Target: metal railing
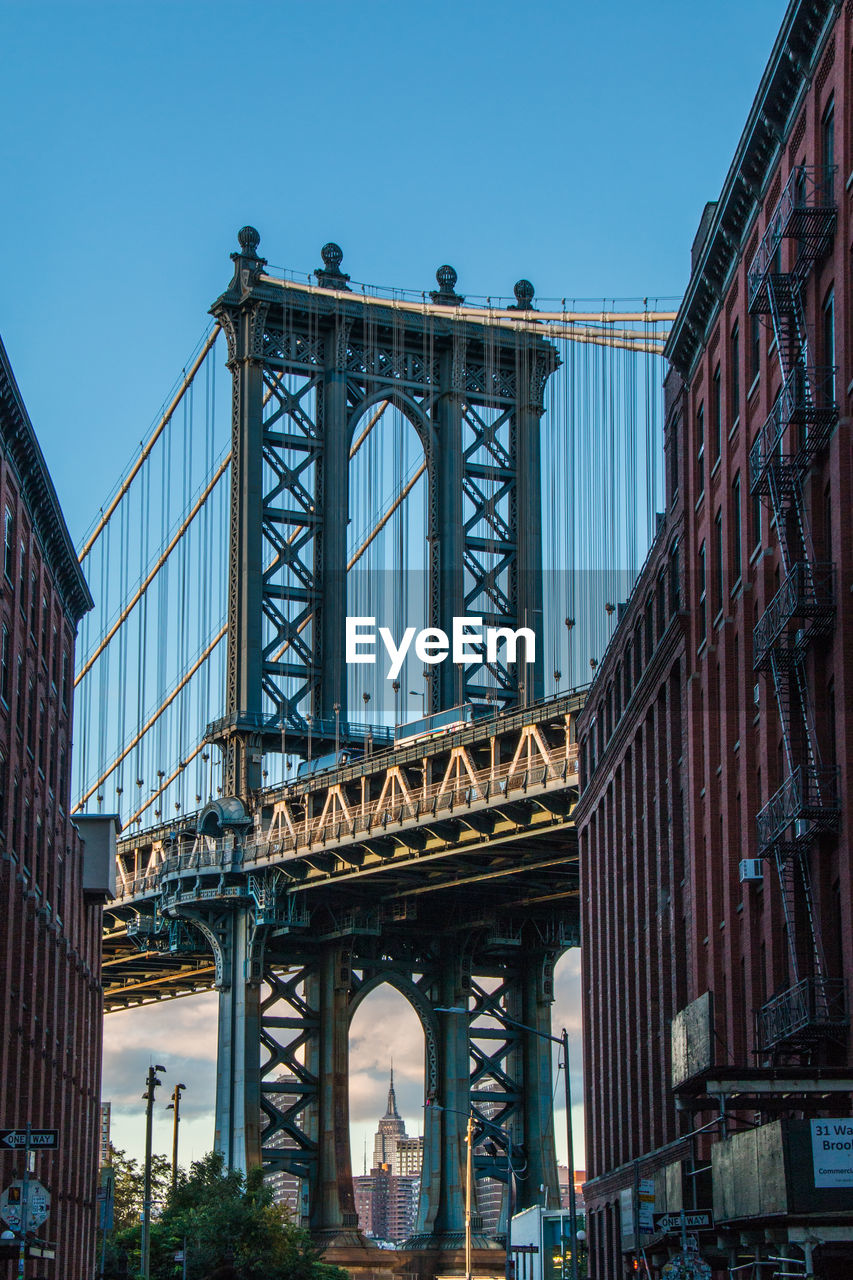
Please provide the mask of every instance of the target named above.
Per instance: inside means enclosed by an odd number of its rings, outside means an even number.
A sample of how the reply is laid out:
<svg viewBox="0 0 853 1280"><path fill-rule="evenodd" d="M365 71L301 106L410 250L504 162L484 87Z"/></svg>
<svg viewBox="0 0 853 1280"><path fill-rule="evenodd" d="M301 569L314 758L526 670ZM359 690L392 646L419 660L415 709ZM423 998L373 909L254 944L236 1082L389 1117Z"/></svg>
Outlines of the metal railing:
<svg viewBox="0 0 853 1280"><path fill-rule="evenodd" d="M777 260L782 239L797 238L800 246L799 261L810 262L824 252L834 231L837 212L834 189L837 166L817 166L797 165L791 171L748 270L748 306L752 307Z"/></svg>
<svg viewBox="0 0 853 1280"><path fill-rule="evenodd" d="M443 780L409 792L408 799L397 792L375 800L352 803L339 791L335 802L318 815L309 818L306 805L304 818L282 822L276 836L249 835L244 845L232 836L217 838L197 836L191 851L171 852L141 874L131 877L121 875L115 898L119 901L158 892L163 881L171 876L191 873L233 873L318 851L326 845L382 838L389 828L400 829L430 820L446 819L473 809L499 805L536 787L577 785L578 750L575 743L550 750L547 761L539 751L537 762L529 766L507 762L451 780ZM203 890L213 897L218 890Z"/></svg>
<svg viewBox="0 0 853 1280"><path fill-rule="evenodd" d="M826 1038L835 1038L842 1035L849 1022L845 982L840 979L817 978L811 977L800 980L797 984L775 996L756 1012L756 1053L765 1054L775 1048L796 1043L805 1044Z"/></svg>
<svg viewBox="0 0 853 1280"><path fill-rule="evenodd" d="M783 465L800 470L807 469L812 459L824 446L838 419L838 405L835 397L837 366L820 367L796 365L788 375L780 390L778 398L761 428L750 452L750 488L753 493L762 491L767 470L772 464ZM790 427L798 427L797 431L785 438Z"/></svg>
<svg viewBox="0 0 853 1280"><path fill-rule="evenodd" d="M841 774L837 767L816 767L808 765L797 767L756 816L759 853L765 855L781 844L793 849L807 846L820 832L836 830L840 816L839 783Z"/></svg>
<svg viewBox="0 0 853 1280"><path fill-rule="evenodd" d="M831 563L814 563L802 561L794 565L758 621L753 632L753 664L756 671L766 665L771 649L783 634L788 624L794 619L811 620L813 625L805 632L798 648L805 648L808 641L832 619L835 606L835 566Z"/></svg>

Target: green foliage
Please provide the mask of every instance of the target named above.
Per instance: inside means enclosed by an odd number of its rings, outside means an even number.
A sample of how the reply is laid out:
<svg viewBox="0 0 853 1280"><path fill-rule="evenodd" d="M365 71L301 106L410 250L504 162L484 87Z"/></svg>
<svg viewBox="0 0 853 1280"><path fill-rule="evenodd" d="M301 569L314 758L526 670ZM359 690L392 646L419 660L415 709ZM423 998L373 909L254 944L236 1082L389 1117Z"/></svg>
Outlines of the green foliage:
<svg viewBox="0 0 853 1280"><path fill-rule="evenodd" d="M143 1208L144 1170L138 1161L127 1156L125 1151L116 1149L110 1144L110 1162L114 1176L114 1227L118 1233L139 1224ZM171 1164L164 1156L154 1155L152 1161L152 1199L155 1206L164 1204L169 1187L171 1171Z"/></svg>
<svg viewBox="0 0 853 1280"><path fill-rule="evenodd" d="M264 1184L261 1170L253 1170L245 1180L237 1171L225 1171L221 1155L211 1153L193 1164L187 1174L181 1169L174 1191L167 1187L161 1212L151 1221L151 1280L180 1280L183 1264L174 1257L186 1247L188 1280L346 1280L346 1272L321 1262L321 1254L306 1232L291 1222L286 1210L273 1204L271 1191ZM138 1274L140 1266L140 1223L123 1214L121 1227L116 1213L116 1229L109 1244L106 1277L121 1276L124 1251L130 1276ZM129 1190L135 1188L133 1169L127 1171L123 1193L128 1203L136 1204Z"/></svg>

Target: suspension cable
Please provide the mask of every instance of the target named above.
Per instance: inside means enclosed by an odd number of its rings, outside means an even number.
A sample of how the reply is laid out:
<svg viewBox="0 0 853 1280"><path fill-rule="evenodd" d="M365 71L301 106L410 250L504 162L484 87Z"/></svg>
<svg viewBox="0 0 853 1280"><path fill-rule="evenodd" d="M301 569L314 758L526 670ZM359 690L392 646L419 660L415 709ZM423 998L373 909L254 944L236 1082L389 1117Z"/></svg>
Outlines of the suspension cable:
<svg viewBox="0 0 853 1280"><path fill-rule="evenodd" d="M76 688L89 671L131 613L135 606L145 593L172 552L186 533L196 515L201 511L217 484L230 465L231 456L229 452L167 546L108 632L101 641L75 678L74 687Z"/></svg>
<svg viewBox="0 0 853 1280"><path fill-rule="evenodd" d="M93 532L86 542L78 557L81 564L87 557L150 454L158 439L169 423L199 369L215 343L221 329L220 323L216 322L190 369L185 375L172 401L160 419L148 440L143 446L139 456L114 497L100 518Z"/></svg>
<svg viewBox="0 0 853 1280"><path fill-rule="evenodd" d="M76 813L99 788L125 758L131 753L148 731L168 708L226 635L228 628L225 624L165 700L150 717L110 766L104 771L98 780L80 799L72 811Z"/></svg>

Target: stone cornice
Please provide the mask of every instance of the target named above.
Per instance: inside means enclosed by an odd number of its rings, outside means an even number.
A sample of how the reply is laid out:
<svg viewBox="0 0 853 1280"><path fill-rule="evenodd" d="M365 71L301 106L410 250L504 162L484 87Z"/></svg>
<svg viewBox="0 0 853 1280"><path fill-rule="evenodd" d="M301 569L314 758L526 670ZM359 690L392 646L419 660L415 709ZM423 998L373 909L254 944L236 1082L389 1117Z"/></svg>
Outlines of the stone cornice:
<svg viewBox="0 0 853 1280"><path fill-rule="evenodd" d="M727 175L703 245L663 354L688 379L708 334L794 123L823 51L828 34L842 6L842 0L791 0Z"/></svg>
<svg viewBox="0 0 853 1280"><path fill-rule="evenodd" d="M75 624L93 607L93 601L74 548L52 480L18 387L4 346L0 338L0 442L16 474L22 499L30 514L58 589Z"/></svg>

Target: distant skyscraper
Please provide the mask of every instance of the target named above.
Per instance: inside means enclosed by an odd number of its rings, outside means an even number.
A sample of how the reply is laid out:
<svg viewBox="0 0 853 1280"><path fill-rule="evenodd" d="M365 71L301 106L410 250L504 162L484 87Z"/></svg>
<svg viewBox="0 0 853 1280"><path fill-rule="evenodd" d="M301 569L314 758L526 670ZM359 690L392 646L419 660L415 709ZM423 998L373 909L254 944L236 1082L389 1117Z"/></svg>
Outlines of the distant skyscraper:
<svg viewBox="0 0 853 1280"><path fill-rule="evenodd" d="M423 1158L423 1137L409 1137L397 1108L392 1067L386 1112L380 1120L374 1143L373 1163L370 1174L354 1177L355 1198L360 1228L364 1234L373 1238L399 1242L406 1239L413 1232L416 1221L421 1169Z"/></svg>

